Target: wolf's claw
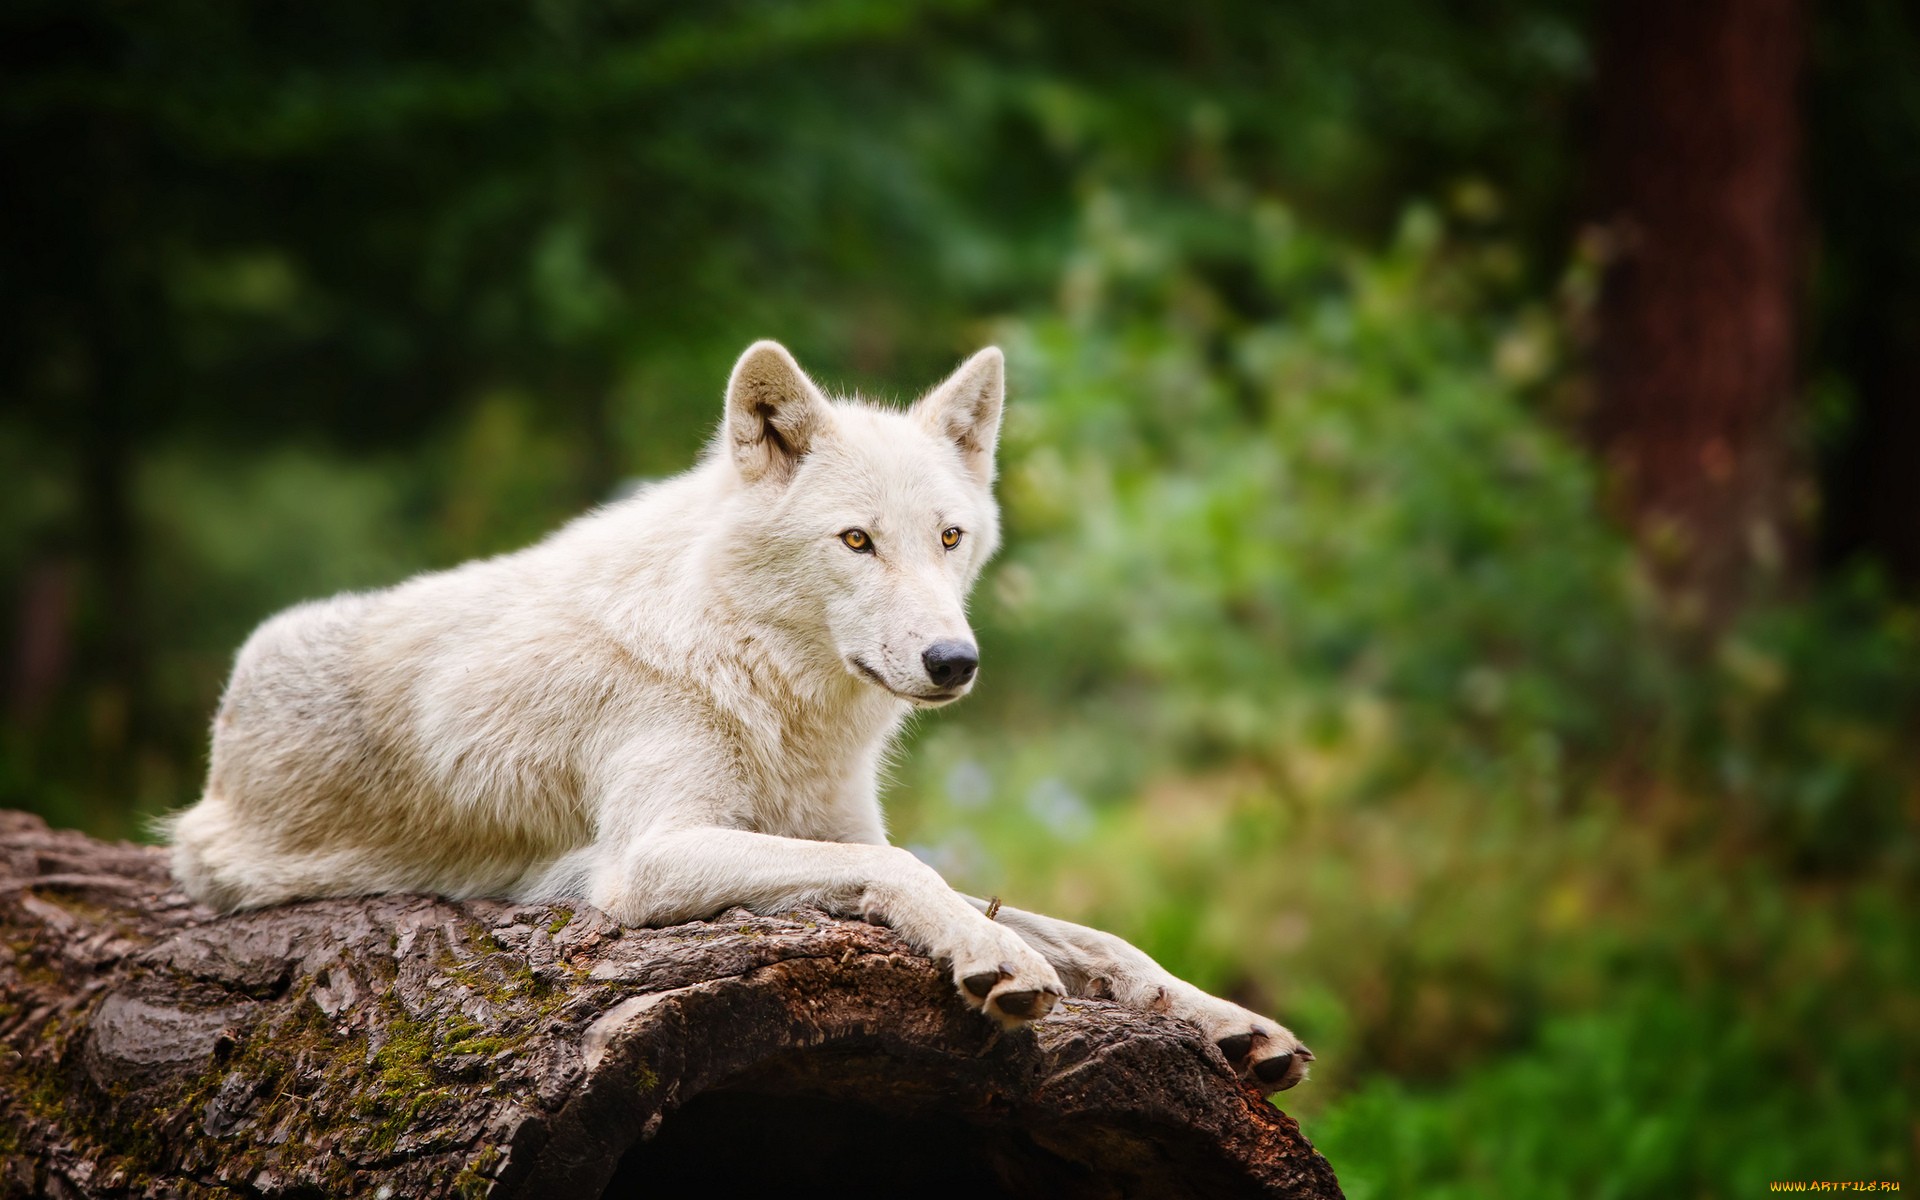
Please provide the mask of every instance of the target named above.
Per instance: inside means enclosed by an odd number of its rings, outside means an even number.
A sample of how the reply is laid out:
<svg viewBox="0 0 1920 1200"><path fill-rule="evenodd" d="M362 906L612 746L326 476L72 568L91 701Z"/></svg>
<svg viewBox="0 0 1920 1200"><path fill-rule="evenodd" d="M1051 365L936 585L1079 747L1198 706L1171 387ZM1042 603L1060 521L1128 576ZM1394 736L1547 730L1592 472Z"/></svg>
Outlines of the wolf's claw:
<svg viewBox="0 0 1920 1200"><path fill-rule="evenodd" d="M1253 1029L1216 1039L1216 1044L1236 1073L1251 1078L1268 1090L1276 1091L1289 1089L1306 1077L1306 1064L1314 1060L1314 1054L1286 1032L1257 1025Z"/></svg>
<svg viewBox="0 0 1920 1200"><path fill-rule="evenodd" d="M1281 1083L1286 1077L1293 1063L1294 1056L1290 1051L1259 1062L1253 1065L1253 1073L1263 1084L1286 1086Z"/></svg>
<svg viewBox="0 0 1920 1200"><path fill-rule="evenodd" d="M997 971L977 973L966 977L962 982L967 991L977 999L985 1000L992 989L998 982L1011 976L1014 969L1008 964L1002 964Z"/></svg>
<svg viewBox="0 0 1920 1200"><path fill-rule="evenodd" d="M993 997L991 1004L1005 1014L1021 1020L1036 1020L1051 1011L1058 999L1058 994L1047 990L1022 990L1003 992Z"/></svg>

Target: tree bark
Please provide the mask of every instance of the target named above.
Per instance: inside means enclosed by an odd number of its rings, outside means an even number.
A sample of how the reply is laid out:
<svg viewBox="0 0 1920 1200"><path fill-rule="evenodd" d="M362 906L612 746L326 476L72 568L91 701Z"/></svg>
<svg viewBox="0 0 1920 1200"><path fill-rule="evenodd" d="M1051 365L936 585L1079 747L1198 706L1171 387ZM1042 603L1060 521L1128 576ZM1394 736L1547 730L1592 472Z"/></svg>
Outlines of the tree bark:
<svg viewBox="0 0 1920 1200"><path fill-rule="evenodd" d="M1600 304L1599 391L1593 431L1627 514L1680 615L1709 629L1719 624L1756 590L1785 575L1796 555L1809 503L1799 502L1792 422L1803 242L1799 84L1805 38L1800 0L1620 0L1606 7L1598 81L1599 188L1613 253Z"/></svg>
<svg viewBox="0 0 1920 1200"><path fill-rule="evenodd" d="M1029 1030L1005 1033L961 1003L945 974L882 927L803 911L769 918L743 912L665 929L622 929L596 910L398 896L313 902L220 918L173 889L161 851L53 831L25 814L0 815L0 1196L552 1196L801 1193L830 1186L843 1194L1339 1197L1335 1176L1292 1121L1235 1078L1217 1049L1188 1024L1094 1000L1073 1000Z"/></svg>

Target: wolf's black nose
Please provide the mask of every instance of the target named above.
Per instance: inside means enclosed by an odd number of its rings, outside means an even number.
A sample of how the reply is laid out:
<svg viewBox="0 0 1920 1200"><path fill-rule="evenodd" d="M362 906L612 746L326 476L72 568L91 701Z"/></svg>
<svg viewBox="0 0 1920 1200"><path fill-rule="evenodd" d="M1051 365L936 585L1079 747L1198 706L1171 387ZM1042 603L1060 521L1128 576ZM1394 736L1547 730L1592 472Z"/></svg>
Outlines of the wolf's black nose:
<svg viewBox="0 0 1920 1200"><path fill-rule="evenodd" d="M978 666L978 653L975 645L958 641L946 641L933 644L923 652L923 663L930 679L936 687L945 688L962 686L972 679Z"/></svg>

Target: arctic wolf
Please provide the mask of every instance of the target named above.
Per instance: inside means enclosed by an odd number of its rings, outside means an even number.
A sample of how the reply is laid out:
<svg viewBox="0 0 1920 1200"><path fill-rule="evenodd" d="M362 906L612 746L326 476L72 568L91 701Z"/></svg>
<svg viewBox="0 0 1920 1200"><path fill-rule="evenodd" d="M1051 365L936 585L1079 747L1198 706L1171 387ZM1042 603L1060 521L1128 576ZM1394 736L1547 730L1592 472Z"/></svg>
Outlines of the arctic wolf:
<svg viewBox="0 0 1920 1200"><path fill-rule="evenodd" d="M1008 1026L1041 1019L1062 994L1102 996L1196 1021L1243 1074L1275 1089L1302 1079L1311 1054L1282 1026L1180 981L1123 940L1091 929L962 897L912 854L888 844L876 788L880 764L909 711L949 704L972 689L980 657L963 602L1000 536L991 485L1004 390L1002 353L983 349L906 412L828 399L778 343L761 341L739 358L727 386L723 424L704 460L688 472L574 521L534 547L373 591L303 604L267 620L242 647L214 723L211 767L203 798L169 822L174 874L194 898L227 911L310 897L409 891L533 901L583 898L626 924L661 925L711 916L733 905L772 912L808 904L889 924L920 951L945 962L963 1000Z"/></svg>

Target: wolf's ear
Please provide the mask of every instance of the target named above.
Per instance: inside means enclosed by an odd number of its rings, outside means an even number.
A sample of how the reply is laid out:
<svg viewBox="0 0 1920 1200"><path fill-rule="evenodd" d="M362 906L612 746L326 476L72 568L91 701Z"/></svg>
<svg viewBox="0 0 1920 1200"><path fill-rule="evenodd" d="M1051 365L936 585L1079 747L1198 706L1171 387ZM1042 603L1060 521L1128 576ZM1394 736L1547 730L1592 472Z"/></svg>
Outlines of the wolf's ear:
<svg viewBox="0 0 1920 1200"><path fill-rule="evenodd" d="M762 340L749 347L735 364L729 380L726 405L726 433L732 457L742 478L750 483L766 477L786 478L826 429L832 417L827 401L784 347L774 341Z"/></svg>
<svg viewBox="0 0 1920 1200"><path fill-rule="evenodd" d="M949 377L914 406L913 413L929 431L956 444L967 467L981 485L990 485L994 475L994 454L1004 401L1004 356L997 347L988 347L971 356Z"/></svg>

